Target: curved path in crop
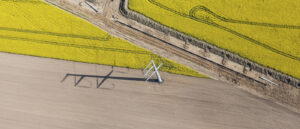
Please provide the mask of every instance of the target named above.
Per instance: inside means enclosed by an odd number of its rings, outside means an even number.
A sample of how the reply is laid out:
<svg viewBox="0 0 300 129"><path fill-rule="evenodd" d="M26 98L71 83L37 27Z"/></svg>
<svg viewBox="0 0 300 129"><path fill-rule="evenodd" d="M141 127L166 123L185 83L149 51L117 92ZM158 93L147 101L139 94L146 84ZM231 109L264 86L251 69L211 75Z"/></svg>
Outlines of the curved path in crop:
<svg viewBox="0 0 300 129"><path fill-rule="evenodd" d="M183 17L189 18L195 21L203 23L208 25L213 26L220 29L228 32L253 43L260 46L265 48L273 52L281 55L294 60L300 61L300 57L295 56L284 52L275 48L250 37L241 33L226 27L218 24L211 20L206 19L202 19L195 16L195 14L199 11L203 11L216 18L224 22L229 22L239 24L246 24L259 26L263 26L279 28L294 29L300 29L300 26L282 25L278 24L264 23L255 22L243 21L225 18L218 15L210 10L204 6L198 5L200 6L196 6L190 10L189 14L187 14L177 11L162 4L154 0L147 0L151 3L165 10L167 10L175 14L179 15Z"/></svg>
<svg viewBox="0 0 300 129"><path fill-rule="evenodd" d="M300 29L300 26L289 25L281 24L276 24L260 22L245 21L233 19L223 17L215 13L206 7L201 5L200 5L193 7L190 11L190 16L195 17L195 13L197 13L199 11L203 11L220 20L224 22L227 22L239 24L245 24L250 25L261 26L277 28L295 29ZM152 1L154 0L150 0Z"/></svg>

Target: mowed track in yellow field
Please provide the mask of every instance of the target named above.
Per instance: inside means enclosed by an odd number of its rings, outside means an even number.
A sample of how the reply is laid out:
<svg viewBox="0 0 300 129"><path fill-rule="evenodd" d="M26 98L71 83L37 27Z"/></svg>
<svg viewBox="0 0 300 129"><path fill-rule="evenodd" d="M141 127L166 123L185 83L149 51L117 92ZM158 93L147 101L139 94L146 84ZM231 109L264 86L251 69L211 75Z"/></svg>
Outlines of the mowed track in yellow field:
<svg viewBox="0 0 300 129"><path fill-rule="evenodd" d="M185 66L176 63L172 61L159 56L149 51L134 45L124 40L111 36L107 33L93 25L79 18L48 4L40 0L0 0L0 51L4 52L21 54L53 58L83 62L110 65L140 69L146 66L152 59L156 61L156 63L165 63L161 69L161 70L179 74L190 75L192 76L205 77L197 72Z"/></svg>
<svg viewBox="0 0 300 129"><path fill-rule="evenodd" d="M203 1L199 0L129 0L129 8L142 14L160 23L176 30L205 41L219 47L230 51L263 65L277 70L300 79L300 17L299 12L300 14L300 0L287 0L283 2L276 0L270 0L266 1L256 0L249 1L241 0L221 0L223 1L207 0Z"/></svg>

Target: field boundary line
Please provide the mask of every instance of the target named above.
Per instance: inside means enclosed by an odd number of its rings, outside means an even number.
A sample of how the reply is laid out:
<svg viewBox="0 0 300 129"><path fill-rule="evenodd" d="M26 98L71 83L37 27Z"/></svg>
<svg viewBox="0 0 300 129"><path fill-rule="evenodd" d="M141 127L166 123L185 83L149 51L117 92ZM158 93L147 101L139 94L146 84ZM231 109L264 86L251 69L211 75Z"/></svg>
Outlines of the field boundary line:
<svg viewBox="0 0 300 129"><path fill-rule="evenodd" d="M299 79L282 72L269 68L243 57L239 56L239 55L221 48L215 46L211 44L205 42L193 37L193 36L182 33L177 30L173 28L168 27L144 15L129 9L128 7L129 1L127 0L121 0L119 10L122 15L137 22L154 29L162 32L167 35L174 37L182 41L197 47L204 50L206 52L212 53L219 56L224 58L224 59L232 61L238 64L262 74L269 76L279 81L296 87L300 87L300 81ZM187 17L191 17L189 15L185 14Z"/></svg>

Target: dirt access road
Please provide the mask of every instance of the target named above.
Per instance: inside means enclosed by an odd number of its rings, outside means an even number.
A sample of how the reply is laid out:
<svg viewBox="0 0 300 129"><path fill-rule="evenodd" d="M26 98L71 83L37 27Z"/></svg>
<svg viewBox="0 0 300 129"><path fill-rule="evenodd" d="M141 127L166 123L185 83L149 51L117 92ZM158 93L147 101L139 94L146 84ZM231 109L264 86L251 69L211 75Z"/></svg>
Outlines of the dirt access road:
<svg viewBox="0 0 300 129"><path fill-rule="evenodd" d="M85 4L84 0L43 0L65 11L73 14L88 21L89 22L97 26L103 30L114 36L128 41L138 46L142 47L162 56L173 60L179 63L187 66L208 76L212 78L217 79L218 75L210 71L203 67L199 66L200 61L198 61L199 57L181 50L175 47L169 45L157 38L150 37L142 32L153 32L153 36L161 38L164 37L168 39L169 37L164 34L163 33L151 28L138 23L132 20L127 19L119 13L119 8L120 0L96 0L103 4L98 5L99 9L99 13L95 13L90 7Z"/></svg>
<svg viewBox="0 0 300 129"><path fill-rule="evenodd" d="M300 129L300 115L267 100L261 99L242 90L222 82L210 79L196 78L170 74L166 73L161 73L166 82L160 85L155 83L149 82L129 80L116 80L108 79L98 88L96 88L96 79L84 78L77 87L74 87L74 77L69 77L63 82L61 82L66 73L88 74L105 76L113 70L111 76L141 78L142 74L141 70L136 70L99 65L43 58L19 55L0 53L0 128L7 129L202 129Z"/></svg>

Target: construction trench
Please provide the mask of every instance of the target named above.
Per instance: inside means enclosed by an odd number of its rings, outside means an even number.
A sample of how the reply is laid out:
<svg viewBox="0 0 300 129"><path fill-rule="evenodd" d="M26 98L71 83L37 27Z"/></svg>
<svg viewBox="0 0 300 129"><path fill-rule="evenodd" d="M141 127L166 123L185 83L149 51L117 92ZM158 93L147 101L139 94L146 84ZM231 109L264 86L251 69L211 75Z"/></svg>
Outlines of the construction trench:
<svg viewBox="0 0 300 129"><path fill-rule="evenodd" d="M47 2L82 18L98 26L107 32L112 35L129 41L139 46L147 49L155 53L187 66L214 79L223 81L248 91L253 94L278 102L286 106L300 110L300 80L268 68L267 68L227 51L221 49L204 42L188 36L159 24L144 16L128 9L128 0L75 0L44 0Z"/></svg>

